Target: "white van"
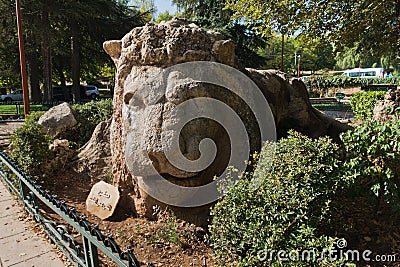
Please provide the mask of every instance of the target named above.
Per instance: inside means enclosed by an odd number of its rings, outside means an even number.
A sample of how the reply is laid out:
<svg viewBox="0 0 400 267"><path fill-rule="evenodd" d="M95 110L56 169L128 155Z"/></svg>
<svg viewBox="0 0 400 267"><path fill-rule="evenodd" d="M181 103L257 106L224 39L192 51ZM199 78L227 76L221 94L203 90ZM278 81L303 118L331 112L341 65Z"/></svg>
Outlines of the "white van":
<svg viewBox="0 0 400 267"><path fill-rule="evenodd" d="M365 78L379 78L383 77L384 69L382 68L355 68L353 69L344 71L341 75L351 77L358 78L356 77Z"/></svg>

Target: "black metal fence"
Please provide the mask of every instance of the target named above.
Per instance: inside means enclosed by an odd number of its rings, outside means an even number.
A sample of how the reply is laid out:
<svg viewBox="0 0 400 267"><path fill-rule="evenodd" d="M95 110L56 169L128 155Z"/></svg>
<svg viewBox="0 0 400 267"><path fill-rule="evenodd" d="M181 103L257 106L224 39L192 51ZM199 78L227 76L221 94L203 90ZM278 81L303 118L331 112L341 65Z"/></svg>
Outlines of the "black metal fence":
<svg viewBox="0 0 400 267"><path fill-rule="evenodd" d="M99 250L103 253L119 266L124 267L139 267L140 264L135 256L131 247L127 247L123 251L115 241L111 234L104 234L99 229L97 224L90 224L86 219L84 215L79 215L73 207L68 207L65 202L44 188L28 175L18 166L4 153L0 151L0 178L5 181L12 192L20 198L25 209L45 231L51 239L76 267L99 267ZM40 211L37 200L41 202L49 208L69 224L69 227L57 224L47 218L45 214ZM80 243L72 234L70 228L71 226L81 237ZM150 262L149 267L153 266Z"/></svg>

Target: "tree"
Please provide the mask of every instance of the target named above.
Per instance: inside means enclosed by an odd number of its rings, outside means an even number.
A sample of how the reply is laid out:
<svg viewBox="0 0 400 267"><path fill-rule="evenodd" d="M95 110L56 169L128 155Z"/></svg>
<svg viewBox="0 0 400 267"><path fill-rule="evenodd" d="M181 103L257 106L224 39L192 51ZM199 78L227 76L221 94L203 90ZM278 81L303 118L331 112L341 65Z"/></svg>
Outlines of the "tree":
<svg viewBox="0 0 400 267"><path fill-rule="evenodd" d="M399 72L399 60L393 52L388 52L385 56L379 57L373 55L367 51L363 51L359 52L357 49L357 45L353 47L344 47L342 51L337 53L336 58L336 63L335 67L339 70L349 69L359 67L381 67L391 72Z"/></svg>
<svg viewBox="0 0 400 267"><path fill-rule="evenodd" d="M153 17L157 10L154 3L154 0L132 0L133 5L136 10L140 12L145 14L145 19L147 22L153 19Z"/></svg>
<svg viewBox="0 0 400 267"><path fill-rule="evenodd" d="M185 18L190 18L196 15L196 6L203 3L199 3L201 2L197 0L172 0L172 1L177 7L179 13Z"/></svg>
<svg viewBox="0 0 400 267"><path fill-rule="evenodd" d="M393 52L400 56L400 25L399 21L400 17L400 1L387 1L359 0L351 3L347 9L347 13L342 14L339 27L330 34L332 39L336 40L336 45L348 46L352 47L356 42L358 51L367 51L374 56L383 56L388 53ZM346 6L345 2L340 4ZM330 15L334 18L334 13Z"/></svg>
<svg viewBox="0 0 400 267"><path fill-rule="evenodd" d="M65 10L59 13L63 22L62 26L65 30L64 38L67 38L66 45L71 39L71 67L72 73L74 101L80 101L80 83L84 78L92 78L93 72L97 72L104 62L109 62L109 58L103 50L102 45L104 41L111 39L119 39L127 32L136 26L142 25L144 18L149 13L140 13L136 10L127 6L126 3L107 0L103 0L95 1L88 0L81 2L64 2L60 3L59 10ZM99 64L92 64L97 61Z"/></svg>
<svg viewBox="0 0 400 267"><path fill-rule="evenodd" d="M323 42L319 42L316 48L317 48L317 56L315 60L315 70L328 69L333 69L336 63L336 61L334 57L334 49L331 43Z"/></svg>
<svg viewBox="0 0 400 267"><path fill-rule="evenodd" d="M300 66L302 70L314 72L326 68L331 70L334 66L336 61L334 59L333 46L320 39L308 40L301 36L287 37L286 41L284 57L284 68L286 72L296 74L297 72L297 63L300 55ZM279 69L281 66L281 36L273 35L273 37L269 39L268 43L263 49L259 49L258 53L262 55L266 60L262 67L266 69Z"/></svg>
<svg viewBox="0 0 400 267"><path fill-rule="evenodd" d="M65 85L67 81L73 80L75 101L79 101L79 84L89 78L92 79L105 64L114 65L103 50L102 45L104 41L112 39L119 39L132 28L143 24L148 13L140 13L137 9L128 6L127 1L104 0L61 1L40 0L31 2L22 1L22 14L25 38L28 69L31 85L31 99L36 102L41 95L39 83L43 84L44 91L47 101L51 101L51 87L55 81ZM15 85L19 79L18 47L16 35L15 14L14 0L0 0L0 5L2 12L0 16L0 22L2 26L0 30L0 37L10 41L0 43L0 58L4 64L0 65L0 76L1 84L8 83L7 88Z"/></svg>
<svg viewBox="0 0 400 267"><path fill-rule="evenodd" d="M52 60L51 53L51 44L50 31L51 27L49 13L50 12L48 3L44 2L41 11L41 19L40 21L42 28L40 32L40 36L42 52L43 68L44 100L50 102L51 102L53 98L52 89L52 73L51 58Z"/></svg>
<svg viewBox="0 0 400 267"><path fill-rule="evenodd" d="M321 38L310 39L303 35L299 35L294 37L294 44L296 51L300 52L301 70L305 70L313 72L323 69L333 69L336 62L334 58L335 56L334 49L331 43Z"/></svg>
<svg viewBox="0 0 400 267"><path fill-rule="evenodd" d="M169 12L168 10L164 12L159 14L155 21L158 23L160 23L162 21L168 21L173 19L174 15L170 13ZM175 16L178 15L179 17L179 14L175 14Z"/></svg>
<svg viewBox="0 0 400 267"><path fill-rule="evenodd" d="M282 67L281 56L282 43L281 36L278 36L274 33L266 45L258 50L258 53L262 55L266 59L262 67L262 68L267 69L279 69ZM295 46L294 38L286 38L286 46L284 54L283 68L288 72L294 73L296 68L294 64L295 60L294 57L296 52L300 48Z"/></svg>
<svg viewBox="0 0 400 267"><path fill-rule="evenodd" d="M281 62L280 67L283 72L284 70L284 50L285 36L290 36L300 29L300 25L298 21L305 16L304 9L300 8L307 2L304 0L300 0L270 1L256 1L258 0L245 1L227 0L227 7L234 11L233 17L237 19L243 20L262 36L272 36L273 32L281 34Z"/></svg>
<svg viewBox="0 0 400 267"><path fill-rule="evenodd" d="M226 37L232 39L236 44L236 53L244 66L249 67L259 67L264 63L264 59L256 53L257 49L265 45L265 38L259 36L249 27L238 21L231 20L232 15L232 11L224 8L225 6L225 0L191 0L187 1L183 0L172 0L177 6L180 13L185 18L193 21L201 27L223 33Z"/></svg>
<svg viewBox="0 0 400 267"><path fill-rule="evenodd" d="M336 47L340 49L345 46L353 47L356 42L358 51L369 51L376 56L382 56L390 52L395 53L398 57L400 53L400 1L355 0L351 1L316 0L307 0L297 1L287 0L278 2L265 0L261 1L257 0L227 0L227 7L234 11L234 18L243 20L248 23L260 22L256 28L261 34L267 35L271 34L271 31L280 32L282 27L287 28L289 35L299 31L312 38L318 37L322 37L334 43Z"/></svg>
<svg viewBox="0 0 400 267"><path fill-rule="evenodd" d="M0 13L0 38L5 41L0 42L0 60L2 63L0 66L0 88L5 89L9 89L14 88L21 85L20 78L19 65L18 46L17 33L16 22L15 17L9 15L15 13L15 3L5 0L0 0L0 10L3 10Z"/></svg>

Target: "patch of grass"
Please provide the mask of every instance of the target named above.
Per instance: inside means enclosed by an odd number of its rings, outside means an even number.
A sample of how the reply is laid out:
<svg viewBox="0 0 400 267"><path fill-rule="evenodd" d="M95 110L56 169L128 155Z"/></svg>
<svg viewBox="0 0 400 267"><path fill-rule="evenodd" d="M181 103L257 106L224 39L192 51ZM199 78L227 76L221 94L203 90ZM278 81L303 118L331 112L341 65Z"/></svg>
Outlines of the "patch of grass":
<svg viewBox="0 0 400 267"><path fill-rule="evenodd" d="M160 247L167 247L173 245L177 246L183 249L191 247L194 243L198 242L194 236L194 229L191 230L187 229L183 229L184 227L179 224L177 219L173 211L166 209L161 211L159 206L154 206L153 208L154 212L153 213L157 218L157 226L155 230L155 234L150 236L148 240L149 244L154 244Z"/></svg>
<svg viewBox="0 0 400 267"><path fill-rule="evenodd" d="M22 104L0 104L0 114L22 114L24 111L24 105ZM39 111L46 111L50 108L48 106L40 105L30 105L30 109L32 112Z"/></svg>
<svg viewBox="0 0 400 267"><path fill-rule="evenodd" d="M121 242L126 242L128 239L125 233L123 233L125 232L119 229L117 232L117 235L116 236L118 241Z"/></svg>

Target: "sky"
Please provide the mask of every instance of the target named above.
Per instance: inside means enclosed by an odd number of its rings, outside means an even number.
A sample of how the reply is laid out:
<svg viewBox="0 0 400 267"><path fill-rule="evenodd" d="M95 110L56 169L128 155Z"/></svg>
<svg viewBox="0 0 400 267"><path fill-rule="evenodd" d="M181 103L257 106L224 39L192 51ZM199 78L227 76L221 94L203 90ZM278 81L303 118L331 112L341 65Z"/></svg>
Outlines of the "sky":
<svg viewBox="0 0 400 267"><path fill-rule="evenodd" d="M155 5L157 9L157 14L165 12L167 9L170 13L174 14L175 13L177 9L175 5L173 5L171 0L154 0Z"/></svg>
<svg viewBox="0 0 400 267"><path fill-rule="evenodd" d="M156 14L154 14L154 18L155 17L159 16L157 15L166 11L170 11L168 12L174 15L177 10L177 8L176 6L172 4L172 0L153 0L156 8L157 10ZM142 1L142 0L131 0L130 3L130 4L137 3L141 3ZM143 1L143 2L147 2L145 1Z"/></svg>

